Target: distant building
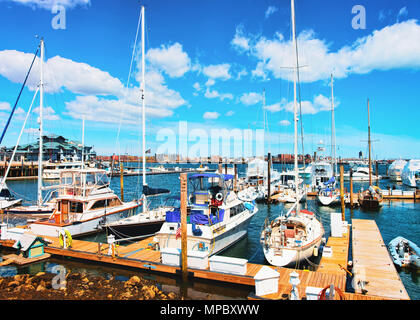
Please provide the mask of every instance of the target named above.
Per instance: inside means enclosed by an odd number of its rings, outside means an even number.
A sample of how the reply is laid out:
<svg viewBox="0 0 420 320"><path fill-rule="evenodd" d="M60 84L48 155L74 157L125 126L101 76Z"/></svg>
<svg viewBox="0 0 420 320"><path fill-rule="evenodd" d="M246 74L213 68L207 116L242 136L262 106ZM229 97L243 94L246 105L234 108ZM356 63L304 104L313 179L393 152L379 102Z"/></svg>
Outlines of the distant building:
<svg viewBox="0 0 420 320"><path fill-rule="evenodd" d="M82 142L69 140L60 135L49 134L43 136L43 161L51 160L52 162L67 160L81 160L82 156ZM35 142L18 146L14 160L17 161L38 161L39 147L39 139ZM85 159L88 160L96 157L96 152L93 151L93 146L84 146ZM1 158L6 157L9 161L15 148L14 146L9 148L5 147L1 149Z"/></svg>

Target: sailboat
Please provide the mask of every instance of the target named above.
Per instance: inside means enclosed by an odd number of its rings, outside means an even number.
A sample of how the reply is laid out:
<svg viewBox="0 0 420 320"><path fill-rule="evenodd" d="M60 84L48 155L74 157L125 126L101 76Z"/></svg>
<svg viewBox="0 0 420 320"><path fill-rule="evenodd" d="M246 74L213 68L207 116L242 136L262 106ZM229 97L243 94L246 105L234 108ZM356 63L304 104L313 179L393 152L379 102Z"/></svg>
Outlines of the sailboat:
<svg viewBox="0 0 420 320"><path fill-rule="evenodd" d="M143 150L142 166L143 194L142 198L143 204L143 210L135 215L125 217L116 221L112 221L106 224L105 227L109 233L114 235L118 239L136 238L150 236L160 230L166 218L166 212L172 209L175 204L167 201L164 205L155 209L149 209L148 204L147 197L169 193L169 190L161 188L150 188L146 182L146 156L145 111L146 102L145 87L145 64L144 43L145 36L144 32L145 20L145 9L143 5L141 8L142 47L142 79L141 88L142 110L142 118L143 128L142 130Z"/></svg>
<svg viewBox="0 0 420 320"><path fill-rule="evenodd" d="M331 165L333 170L329 180L323 182L324 186L320 187L318 191L317 198L318 202L322 205L326 206L330 206L339 204L340 200L340 194L339 190L335 188L336 182L335 178L337 171L337 165L335 151L335 130L334 109L333 76L331 73L331 151L332 161Z"/></svg>
<svg viewBox="0 0 420 320"><path fill-rule="evenodd" d="M10 192L7 185L3 180L6 180L1 177L0 178L1 179L0 186L0 210L6 209L10 207L12 207L21 203L23 199L16 199Z"/></svg>
<svg viewBox="0 0 420 320"><path fill-rule="evenodd" d="M52 199L48 202L44 201L42 194L43 186L42 178L43 166L43 113L44 91L44 76L43 72L44 58L44 41L42 38L40 41L40 80L39 87L34 96L34 99L39 89L40 96L39 117L39 144L38 167L38 172L37 195L37 204L29 206L20 206L11 208L7 210L7 213L26 214L48 215L52 213L54 209L56 200Z"/></svg>
<svg viewBox="0 0 420 320"><path fill-rule="evenodd" d="M307 210L301 210L298 196L294 204L285 215L281 215L275 219L270 223L265 225L260 238L266 260L271 264L275 266L284 266L291 265L312 256L315 248L320 246L324 232L322 224L316 218L314 213ZM297 116L296 85L298 62L296 53L296 61L297 65L294 69L294 127L295 131L294 142L294 156L295 186L296 190L299 190L299 176L297 158ZM293 43L295 47L297 46L295 32L295 19L294 0L291 0L292 32Z"/></svg>
<svg viewBox="0 0 420 320"><path fill-rule="evenodd" d="M369 102L369 98L367 101L368 117L368 137L369 159L369 188L363 192L359 193L358 201L361 207L367 209L377 209L382 206L383 197L379 188L375 186L372 186L372 174L371 151L371 144L370 123Z"/></svg>

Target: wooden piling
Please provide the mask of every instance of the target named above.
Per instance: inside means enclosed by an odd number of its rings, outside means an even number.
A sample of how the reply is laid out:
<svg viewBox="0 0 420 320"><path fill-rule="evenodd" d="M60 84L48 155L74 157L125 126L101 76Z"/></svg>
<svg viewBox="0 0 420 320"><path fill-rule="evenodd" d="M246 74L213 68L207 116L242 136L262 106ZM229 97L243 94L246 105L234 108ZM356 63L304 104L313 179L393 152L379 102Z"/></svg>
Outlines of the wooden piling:
<svg viewBox="0 0 420 320"><path fill-rule="evenodd" d="M235 192L238 191L237 188L237 176L238 178L237 171L237 165L235 162L234 167L234 190Z"/></svg>
<svg viewBox="0 0 420 320"><path fill-rule="evenodd" d="M181 193L180 197L181 203L181 263L182 279L185 284L188 278L187 251L187 173L180 173L180 187Z"/></svg>
<svg viewBox="0 0 420 320"><path fill-rule="evenodd" d="M344 169L343 165L340 165L340 193L341 205L342 221L345 221L345 209L344 192L344 180L343 175Z"/></svg>
<svg viewBox="0 0 420 320"><path fill-rule="evenodd" d="M267 185L267 202L270 203L271 201L271 153L268 153L268 157L267 161L268 163L268 167L267 180L268 178Z"/></svg>
<svg viewBox="0 0 420 320"><path fill-rule="evenodd" d="M123 164L124 163L120 162L120 185L121 201L125 202L124 201L124 191L123 174Z"/></svg>
<svg viewBox="0 0 420 320"><path fill-rule="evenodd" d="M350 207L352 210L354 205L353 200L353 171L351 167L350 170Z"/></svg>

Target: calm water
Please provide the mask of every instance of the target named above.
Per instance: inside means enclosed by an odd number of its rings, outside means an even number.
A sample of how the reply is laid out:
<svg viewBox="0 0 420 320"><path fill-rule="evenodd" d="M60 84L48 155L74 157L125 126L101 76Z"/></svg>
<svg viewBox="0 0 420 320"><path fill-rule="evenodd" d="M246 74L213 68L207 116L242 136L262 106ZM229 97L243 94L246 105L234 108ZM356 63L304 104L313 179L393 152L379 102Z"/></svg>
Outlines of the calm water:
<svg viewBox="0 0 420 320"><path fill-rule="evenodd" d="M346 220L350 222L351 218L364 219L372 219L376 221L385 244L397 236L402 236L420 245L420 202L406 201L384 201L382 208L376 212L364 211L360 209L346 209ZM245 258L254 263L267 264L259 242L259 238L265 219L272 220L291 206L286 204L273 204L269 206L265 204L258 204L259 211L252 219L248 232L248 236L221 254L227 256ZM138 271L107 267L77 262L67 259L51 259L47 262L33 264L28 267L18 269L12 266L0 267L0 276L22 273L35 273L41 270L48 271L57 263L64 265L67 269L78 270L93 274L98 274L108 277L114 277L124 280ZM195 281L189 285L189 296L198 299L208 298L213 299L244 299L248 294L250 290L234 286L228 288L209 282ZM165 174L147 176L147 181L150 187L163 187L171 190L172 195L179 194L179 174ZM420 283L418 273L401 270L399 274L411 299L420 300ZM9 181L8 185L12 192L29 200L34 200L36 196L36 181ZM318 218L322 221L327 237L330 233L330 212L339 211L340 208L319 207L315 200L308 200L306 205L308 209L316 213ZM140 196L138 185L142 177L132 176L124 178L124 196L126 201ZM179 283L177 279L147 273L146 276L159 282L165 291L179 291ZM88 240L106 242L104 233L84 238ZM118 195L120 191L119 178L112 178L111 186ZM393 186L388 179L380 180L379 187L383 189ZM354 183L354 191L368 187L368 183ZM238 176L245 174L246 165L238 165ZM164 201L164 197L154 199L153 205L157 206ZM379 165L379 174L386 175L386 167ZM24 224L25 220L19 219L8 221L17 224ZM299 268L311 268L310 263L300 264ZM394 184L397 189L408 189L400 184ZM186 166L190 167L199 165L190 164L186 165L166 165L169 166ZM283 167L279 164L275 164L274 168L279 170ZM314 258L313 265L318 262L319 258ZM211 168L217 168L217 165L207 165ZM348 182L344 186L349 188Z"/></svg>

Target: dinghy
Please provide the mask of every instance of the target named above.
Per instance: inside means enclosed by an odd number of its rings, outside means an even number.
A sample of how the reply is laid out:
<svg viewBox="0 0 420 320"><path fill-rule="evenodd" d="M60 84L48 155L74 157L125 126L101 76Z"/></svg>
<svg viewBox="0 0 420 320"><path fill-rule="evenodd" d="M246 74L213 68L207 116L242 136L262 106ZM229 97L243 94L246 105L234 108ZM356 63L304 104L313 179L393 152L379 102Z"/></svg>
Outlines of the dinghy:
<svg viewBox="0 0 420 320"><path fill-rule="evenodd" d="M420 268L420 249L415 243L400 236L398 236L389 242L388 247L391 257L395 265L402 267L412 267L418 269Z"/></svg>

